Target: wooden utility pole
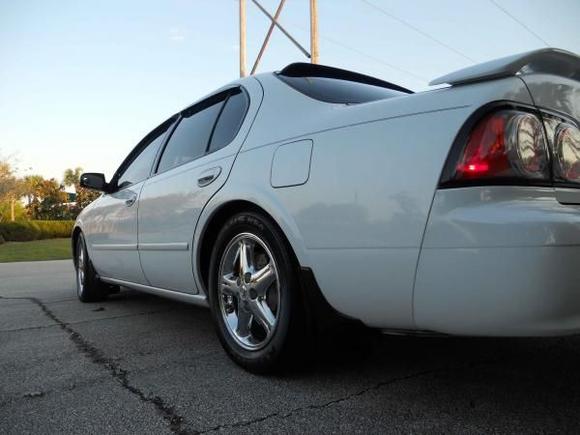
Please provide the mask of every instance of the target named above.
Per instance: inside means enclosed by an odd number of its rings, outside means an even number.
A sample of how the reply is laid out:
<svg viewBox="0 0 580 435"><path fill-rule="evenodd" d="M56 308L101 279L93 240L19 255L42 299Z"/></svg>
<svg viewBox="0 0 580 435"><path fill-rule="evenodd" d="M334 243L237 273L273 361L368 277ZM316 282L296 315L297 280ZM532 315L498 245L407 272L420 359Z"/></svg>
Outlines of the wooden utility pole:
<svg viewBox="0 0 580 435"><path fill-rule="evenodd" d="M310 40L311 44L310 49L311 59L311 63L315 64L319 63L318 26L317 0L310 0Z"/></svg>
<svg viewBox="0 0 580 435"><path fill-rule="evenodd" d="M259 52L250 73L252 76L256 71L262 57L266 49L275 26L313 63L317 64L319 60L317 2L316 0L309 0L310 4L310 53L285 29L279 21L279 17L286 0L281 0L273 17L257 0L250 0L271 22ZM239 47L240 77L246 77L246 0L239 0L239 24L240 38Z"/></svg>
<svg viewBox="0 0 580 435"><path fill-rule="evenodd" d="M274 18L257 0L252 0L252 1L264 15L268 17L274 24L299 50L303 52L306 57L310 58L310 54L296 39L292 37L290 33L276 20Z"/></svg>
<svg viewBox="0 0 580 435"><path fill-rule="evenodd" d="M263 54L266 48L270 38L275 26L275 24L278 19L283 7L286 0L281 0L268 30L265 38L262 45L250 74L253 75L256 71Z"/></svg>
<svg viewBox="0 0 580 435"><path fill-rule="evenodd" d="M246 0L239 0L239 31L240 29L239 51L240 59L239 57L240 69L240 77L246 77Z"/></svg>

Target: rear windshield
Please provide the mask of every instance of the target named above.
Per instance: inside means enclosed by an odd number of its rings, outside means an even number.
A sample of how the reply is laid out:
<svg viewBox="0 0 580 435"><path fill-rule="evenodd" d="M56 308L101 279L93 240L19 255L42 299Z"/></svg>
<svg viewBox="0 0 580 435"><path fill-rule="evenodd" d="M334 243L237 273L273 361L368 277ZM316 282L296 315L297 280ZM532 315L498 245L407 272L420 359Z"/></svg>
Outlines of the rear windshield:
<svg viewBox="0 0 580 435"><path fill-rule="evenodd" d="M317 76L311 77L296 77L277 74L279 78L293 88L306 95L317 100L330 103L351 104L363 103L405 95L406 93L379 86L347 80Z"/></svg>

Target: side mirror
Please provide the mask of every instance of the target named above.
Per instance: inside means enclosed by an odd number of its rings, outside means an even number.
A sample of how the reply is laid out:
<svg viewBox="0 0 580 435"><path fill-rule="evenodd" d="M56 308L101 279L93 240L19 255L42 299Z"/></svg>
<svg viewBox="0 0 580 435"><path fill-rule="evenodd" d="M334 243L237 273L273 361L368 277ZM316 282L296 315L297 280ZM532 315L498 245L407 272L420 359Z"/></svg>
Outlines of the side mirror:
<svg viewBox="0 0 580 435"><path fill-rule="evenodd" d="M99 191L106 192L110 190L109 184L106 182L104 174L100 173L83 173L80 178L80 186L86 188Z"/></svg>

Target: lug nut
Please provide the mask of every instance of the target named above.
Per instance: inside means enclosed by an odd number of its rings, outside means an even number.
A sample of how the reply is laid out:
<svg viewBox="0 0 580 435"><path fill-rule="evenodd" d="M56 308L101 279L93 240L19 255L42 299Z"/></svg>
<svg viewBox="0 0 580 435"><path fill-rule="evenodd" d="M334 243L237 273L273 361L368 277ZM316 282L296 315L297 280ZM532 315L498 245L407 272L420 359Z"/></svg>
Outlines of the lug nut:
<svg viewBox="0 0 580 435"><path fill-rule="evenodd" d="M230 314L235 311L234 310L233 299L231 295L223 295L224 308L225 308L226 313Z"/></svg>

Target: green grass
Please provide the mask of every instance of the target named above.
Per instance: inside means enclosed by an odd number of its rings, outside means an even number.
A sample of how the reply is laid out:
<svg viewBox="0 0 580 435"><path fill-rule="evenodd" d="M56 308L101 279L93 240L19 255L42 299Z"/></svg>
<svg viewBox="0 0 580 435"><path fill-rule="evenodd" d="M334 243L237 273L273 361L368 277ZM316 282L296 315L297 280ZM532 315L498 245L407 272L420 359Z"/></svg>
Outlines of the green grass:
<svg viewBox="0 0 580 435"><path fill-rule="evenodd" d="M5 262L32 261L59 260L72 258L70 238L59 238L55 239L38 240L26 242L7 242L0 245L0 263Z"/></svg>

